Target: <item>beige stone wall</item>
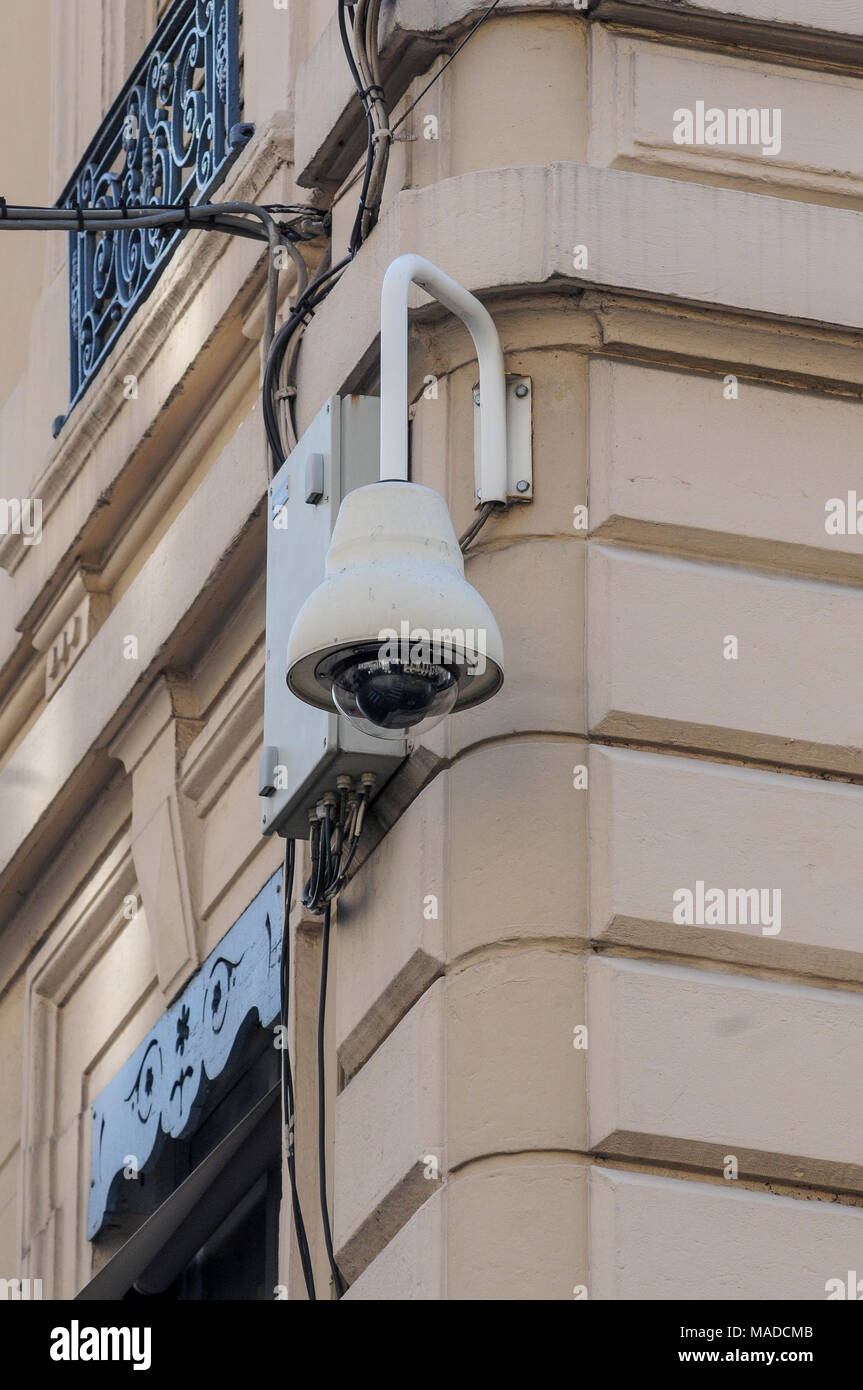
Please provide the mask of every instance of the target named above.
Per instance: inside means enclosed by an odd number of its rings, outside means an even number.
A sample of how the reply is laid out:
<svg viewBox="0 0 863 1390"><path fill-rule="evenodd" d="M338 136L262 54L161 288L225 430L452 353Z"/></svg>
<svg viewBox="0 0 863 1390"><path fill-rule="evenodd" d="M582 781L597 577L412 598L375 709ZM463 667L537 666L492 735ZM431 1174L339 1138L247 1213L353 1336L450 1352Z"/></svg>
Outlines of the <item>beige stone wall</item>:
<svg viewBox="0 0 863 1390"><path fill-rule="evenodd" d="M427 736L438 769L361 867L340 901L332 950L330 1167L335 1246L355 1299L823 1298L825 1282L858 1267L863 1187L855 1080L862 1031L857 900L863 737L859 712L861 539L825 531L825 503L863 487L858 461L863 382L859 148L863 15L851 0L696 0L692 21L673 4L602 0L588 17L570 4L504 1L413 112L393 149L381 222L307 331L299 360L297 419L303 429L332 392L377 391L378 298L385 266L403 250L424 254L485 299L500 330L508 370L532 379L534 500L487 524L466 565L502 625L508 665L501 695ZM65 238L0 235L0 282L11 324L0 345L0 495L42 497L45 535L37 547L0 538L0 1273L42 1277L47 1297L74 1294L113 1248L85 1241L91 1103L279 863L280 845L260 840L256 781L263 701L266 456L257 398L264 259L252 243L188 236L56 440L49 423L67 405ZM244 5L245 116L257 129L219 196L262 201L333 199L333 257L342 254L354 216L364 139L330 4ZM19 85L0 84L6 106L22 86L39 95L39 115L5 175L8 201L54 200L156 19L140 5L8 3ZM458 531L473 517L472 348L462 328L417 294L411 345L413 477L445 493ZM479 13L467 0L399 0L381 33L396 119ZM314 1041L319 927L294 908L298 1160L319 1285L327 1281L316 1212ZM782 110L781 151L675 144L674 111L697 104ZM781 925L675 921L675 893L707 886L781 893ZM303 1296L284 1203L281 1266L292 1297ZM79 638L58 662L55 647L75 612ZM438 377L437 399L421 398L428 373Z"/></svg>

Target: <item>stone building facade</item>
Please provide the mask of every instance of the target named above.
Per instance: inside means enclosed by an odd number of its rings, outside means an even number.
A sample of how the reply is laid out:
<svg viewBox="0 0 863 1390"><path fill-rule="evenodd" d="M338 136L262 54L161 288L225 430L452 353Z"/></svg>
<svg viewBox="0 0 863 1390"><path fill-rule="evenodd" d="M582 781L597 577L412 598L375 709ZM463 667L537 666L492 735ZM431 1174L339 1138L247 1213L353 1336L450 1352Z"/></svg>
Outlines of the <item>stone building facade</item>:
<svg viewBox="0 0 863 1390"><path fill-rule="evenodd" d="M387 265L403 251L423 254L483 300L499 329L508 371L531 380L533 498L488 521L466 557L466 573L499 619L508 660L502 693L427 735L377 819L378 834L338 904L330 960L327 1147L335 1253L352 1299L821 1298L862 1264L863 1120L857 1103L863 1018L858 821L863 829L860 470L863 34L861 0L502 0L424 95L422 91L487 7L468 0L386 0L380 30L382 80L393 121L419 99L393 141L380 221L306 329L298 357L295 414L300 433L332 395L378 394L379 289ZM263 709L267 456L259 401L266 253L254 242L188 232L70 410L67 236L0 232L0 285L7 310L0 359L0 494L41 502L41 535L0 534L0 1277L42 1279L45 1297L69 1298L89 1284L160 1209L171 1252L170 1197L242 1117L241 1077L271 1077L270 961L259 963L253 1010L198 1119L149 1153L122 1153L124 1114L154 1082L135 1062L134 1099L116 1081L163 1028L164 1061L185 1074L184 1013L227 938L278 898L283 843L260 835L258 771ZM214 198L330 208L333 262L344 254L354 219L367 135L330 0L242 0L242 120L255 126ZM55 202L170 6L147 0L6 0L0 95L7 140L2 191L10 204ZM473 519L473 349L461 325L418 291L411 302L411 477L444 493L460 533ZM296 1086L297 1165L319 1296L330 1287L317 1201L315 1038L321 927L295 899L290 916L294 970L290 1036ZM305 1298L286 1181L279 1204L259 1171L246 1184L269 1251L248 1276L257 1296ZM186 1296L219 1296L218 1259L245 1230L197 1232L214 1258L170 1265ZM99 1114L121 1162L98 1175ZM291 262L278 278L282 314L297 290ZM327 251L322 238L303 247L312 268Z"/></svg>

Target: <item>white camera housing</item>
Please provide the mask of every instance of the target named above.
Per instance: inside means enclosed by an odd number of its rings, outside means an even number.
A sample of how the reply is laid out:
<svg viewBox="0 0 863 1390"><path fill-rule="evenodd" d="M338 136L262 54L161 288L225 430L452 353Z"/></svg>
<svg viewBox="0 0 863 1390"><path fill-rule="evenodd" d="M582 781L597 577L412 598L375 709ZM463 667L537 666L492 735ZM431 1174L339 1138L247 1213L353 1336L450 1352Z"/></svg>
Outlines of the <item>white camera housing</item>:
<svg viewBox="0 0 863 1390"><path fill-rule="evenodd" d="M479 415L475 434L480 502L507 506L514 465L516 495L525 499L531 491L529 381L516 381L512 400L524 400L527 410L517 410L519 449L510 449L509 394L501 345L492 317L477 298L426 259L406 253L388 265L381 287L380 405L366 398L331 399L272 482L269 497L265 735L260 781L263 831L305 837L316 802L341 774L372 773L379 786L408 753L407 735L420 733L447 715L489 699L503 683L503 648L500 632L488 605L465 579L462 554L443 498L433 490L408 482L408 291L416 284L460 318L474 339L479 371ZM310 593L325 532L331 531L323 581ZM379 448L380 480L373 484L372 454ZM281 761L283 743L291 754L289 765ZM293 516L296 528L278 524Z"/></svg>
<svg viewBox="0 0 863 1390"><path fill-rule="evenodd" d="M344 497L326 560L326 578L307 600L295 620L288 643L287 684L300 699L321 709L339 708L357 729L381 741L420 732L448 714L475 705L495 694L503 682L503 645L499 629L487 603L465 578L463 559L444 499L432 489L409 482L385 480L358 489Z"/></svg>
<svg viewBox="0 0 863 1390"><path fill-rule="evenodd" d="M286 684L286 657L289 635L298 612L324 575L326 554L343 495L377 477L379 460L379 400L375 397L333 397L322 408L270 485L267 501L266 655L264 693L264 736L259 778L262 832L309 838L308 812L343 774L358 780L364 772L374 772L380 790L405 758L408 743L403 739L386 743L360 733L332 705L316 707L295 698Z"/></svg>

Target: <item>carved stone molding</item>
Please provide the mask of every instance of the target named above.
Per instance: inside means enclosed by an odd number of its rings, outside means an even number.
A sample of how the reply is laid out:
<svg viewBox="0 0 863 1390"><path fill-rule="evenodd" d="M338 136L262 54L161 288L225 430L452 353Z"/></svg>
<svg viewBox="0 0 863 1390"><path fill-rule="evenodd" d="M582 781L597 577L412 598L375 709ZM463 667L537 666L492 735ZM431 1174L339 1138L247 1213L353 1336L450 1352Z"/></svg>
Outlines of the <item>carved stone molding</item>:
<svg viewBox="0 0 863 1390"><path fill-rule="evenodd" d="M206 726L188 750L183 760L179 785L183 794L193 802L199 817L209 814L220 795L250 758L255 758L263 735L262 720L264 675L263 660L249 664L237 677L229 700L225 700L210 716Z"/></svg>
<svg viewBox="0 0 863 1390"><path fill-rule="evenodd" d="M89 1277L89 1257L81 1239L83 1223L79 1197L86 1189L87 1175L86 1146L77 1139L84 1116L63 1134L62 1109L69 1100L59 1084L65 1050L71 1042L67 1026L70 999L128 925L120 906L135 890L135 872L124 836L73 898L57 924L31 960L26 972L26 1024L24 1033L21 1134L18 1179L18 1243L20 1272L43 1279L45 1298L58 1298L77 1288ZM96 1064L96 1054L85 1047L82 1059L82 1079ZM101 1050L103 1039L96 1029L92 1041L94 1049Z"/></svg>
<svg viewBox="0 0 863 1390"><path fill-rule="evenodd" d="M262 1027L272 1024L279 1015L282 869L277 870L112 1081L102 1091L93 1104L92 1163L87 1235L91 1240L103 1226L111 1208L112 1187L123 1181L123 1168L145 1171L155 1163L165 1136L180 1138L192 1132L209 1086L230 1064L244 1024L256 1015Z"/></svg>
<svg viewBox="0 0 863 1390"><path fill-rule="evenodd" d="M163 675L155 683L120 734L109 747L109 754L121 760L132 779L132 854L153 949L160 986L169 1000L199 963L197 925L191 888L197 845L197 823L189 808L182 804L177 787L178 761L201 725L192 715L193 706L184 684Z"/></svg>
<svg viewBox="0 0 863 1390"><path fill-rule="evenodd" d="M46 652L45 677L45 697L49 700L81 655L109 611L110 600L103 590L98 576L79 568L74 573L31 636L36 651Z"/></svg>

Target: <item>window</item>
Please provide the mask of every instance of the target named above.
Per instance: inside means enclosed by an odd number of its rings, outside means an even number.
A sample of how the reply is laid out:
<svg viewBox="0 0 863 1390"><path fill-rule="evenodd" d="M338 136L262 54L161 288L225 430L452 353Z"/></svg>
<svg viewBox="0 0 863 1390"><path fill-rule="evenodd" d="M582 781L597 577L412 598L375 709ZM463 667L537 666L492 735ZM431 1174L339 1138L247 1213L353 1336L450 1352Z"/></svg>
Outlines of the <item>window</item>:
<svg viewBox="0 0 863 1390"><path fill-rule="evenodd" d="M57 207L136 207L206 201L251 136L252 128L242 123L239 0L213 0L204 7L195 0L173 0L160 6L158 26L57 201ZM109 230L98 232L77 230L69 237L70 410L98 371L132 314L148 295L183 236L182 230ZM55 434L59 430L68 414L55 420ZM192 112L191 129L185 122Z"/></svg>
<svg viewBox="0 0 863 1390"><path fill-rule="evenodd" d="M82 1299L251 1300L272 1299L278 1273L278 1225L281 1194L281 1104L279 1059L270 1031L253 1024L241 1046L237 1064L229 1067L209 1094L194 1133L187 1140L166 1142L154 1173L144 1176L131 1188L124 1219L136 1227L78 1297Z"/></svg>

